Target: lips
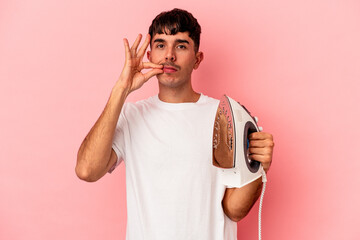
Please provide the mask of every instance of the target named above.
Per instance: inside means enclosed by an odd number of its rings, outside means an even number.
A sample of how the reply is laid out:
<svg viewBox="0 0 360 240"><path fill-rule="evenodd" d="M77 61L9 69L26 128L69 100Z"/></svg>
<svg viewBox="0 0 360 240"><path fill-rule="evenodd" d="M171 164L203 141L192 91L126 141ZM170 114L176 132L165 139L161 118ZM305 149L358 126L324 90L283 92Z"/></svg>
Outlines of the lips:
<svg viewBox="0 0 360 240"><path fill-rule="evenodd" d="M164 66L163 69L164 72L167 73L172 73L177 71L177 69L173 67L169 66Z"/></svg>

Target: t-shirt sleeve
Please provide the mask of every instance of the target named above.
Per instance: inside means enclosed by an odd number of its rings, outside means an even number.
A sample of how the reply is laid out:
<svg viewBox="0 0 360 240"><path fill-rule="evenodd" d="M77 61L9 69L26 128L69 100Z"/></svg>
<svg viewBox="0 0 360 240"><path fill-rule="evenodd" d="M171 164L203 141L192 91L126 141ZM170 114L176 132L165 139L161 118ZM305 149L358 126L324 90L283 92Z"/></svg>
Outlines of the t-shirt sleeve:
<svg viewBox="0 0 360 240"><path fill-rule="evenodd" d="M117 156L117 160L115 164L110 168L108 172L110 173L122 162L125 157L125 142L126 144L125 137L127 131L128 133L128 126L126 118L124 113L126 108L127 103L125 103L119 117L115 131L113 139L112 148L116 154Z"/></svg>

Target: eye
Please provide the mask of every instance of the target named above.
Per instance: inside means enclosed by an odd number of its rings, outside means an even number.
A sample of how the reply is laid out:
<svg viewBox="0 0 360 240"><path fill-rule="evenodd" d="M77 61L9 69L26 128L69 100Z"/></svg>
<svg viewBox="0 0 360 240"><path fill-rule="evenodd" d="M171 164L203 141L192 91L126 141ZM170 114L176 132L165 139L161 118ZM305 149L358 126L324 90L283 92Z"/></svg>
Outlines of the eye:
<svg viewBox="0 0 360 240"><path fill-rule="evenodd" d="M164 48L164 44L159 44L155 47L157 48L161 48L160 49Z"/></svg>
<svg viewBox="0 0 360 240"><path fill-rule="evenodd" d="M178 45L177 47L180 49L186 49L186 46L184 45Z"/></svg>

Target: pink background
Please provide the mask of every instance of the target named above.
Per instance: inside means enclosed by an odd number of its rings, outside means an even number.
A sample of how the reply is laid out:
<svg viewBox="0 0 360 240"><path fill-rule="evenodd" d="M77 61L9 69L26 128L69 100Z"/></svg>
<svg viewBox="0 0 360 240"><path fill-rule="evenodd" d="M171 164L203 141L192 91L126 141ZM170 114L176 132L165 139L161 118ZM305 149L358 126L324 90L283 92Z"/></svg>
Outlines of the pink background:
<svg viewBox="0 0 360 240"><path fill-rule="evenodd" d="M162 1L92 1L67 0L59 1L37 0L1 0L0 8L0 239L125 239L126 220L125 173L123 164L112 174L95 183L81 182L75 175L74 168L79 145L103 109L113 86L122 69L124 56L122 38L127 36L132 43L138 33L146 34L152 19L161 11L178 7L187 9L198 18L203 31L200 47L206 58L193 77L195 89L213 97L220 97L223 92L238 100L258 116L264 129L274 135L276 145L263 207L263 239L289 240L318 239L360 239L360 233L358 216L360 212L359 173L360 166L359 159L360 31L360 2L347 0L288 1L284 0L262 1L203 1L183 0L176 5ZM257 239L258 202L249 215L238 224L238 239ZM157 94L157 84L155 78L128 98L132 101Z"/></svg>

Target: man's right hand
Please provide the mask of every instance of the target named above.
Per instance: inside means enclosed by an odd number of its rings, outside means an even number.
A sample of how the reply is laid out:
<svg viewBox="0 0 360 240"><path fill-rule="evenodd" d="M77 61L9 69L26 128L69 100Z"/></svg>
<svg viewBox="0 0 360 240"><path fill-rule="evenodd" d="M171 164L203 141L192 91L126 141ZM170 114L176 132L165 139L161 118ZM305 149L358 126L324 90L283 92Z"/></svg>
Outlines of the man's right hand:
<svg viewBox="0 0 360 240"><path fill-rule="evenodd" d="M141 48L137 51L141 38L140 33L130 49L128 39L124 39L125 53L125 63L121 74L113 89L109 99L102 113L97 121L83 141L78 152L76 168L76 173L79 178L89 182L96 181L106 174L116 162L117 158L116 154L112 148L113 139L119 116L126 98L129 93L139 88L149 79L154 75L162 73L163 65L156 64L148 62L142 62L143 57L150 42L150 35L147 36ZM144 74L140 71L144 69L151 69Z"/></svg>
<svg viewBox="0 0 360 240"><path fill-rule="evenodd" d="M120 87L126 91L126 95L130 94L133 91L140 88L146 81L155 75L163 73L163 65L161 65L149 62L143 62L143 58L147 48L150 42L150 35L148 34L144 42L138 51L137 49L141 41L142 36L140 33L130 49L128 41L126 38L124 39L125 55L125 62L124 67L118 81L117 80L116 86ZM140 72L144 69L152 69L145 73Z"/></svg>

